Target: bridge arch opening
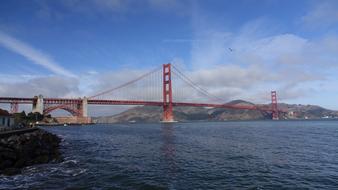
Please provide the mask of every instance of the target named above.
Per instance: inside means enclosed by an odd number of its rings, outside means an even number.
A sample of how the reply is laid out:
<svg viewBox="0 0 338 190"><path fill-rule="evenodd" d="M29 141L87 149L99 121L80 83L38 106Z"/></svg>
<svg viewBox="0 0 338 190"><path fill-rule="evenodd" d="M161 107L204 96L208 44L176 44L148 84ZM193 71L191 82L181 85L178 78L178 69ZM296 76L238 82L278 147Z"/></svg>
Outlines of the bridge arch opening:
<svg viewBox="0 0 338 190"><path fill-rule="evenodd" d="M45 109L44 110L44 115L48 115L49 114L54 115L61 116L61 114L65 115L66 114L68 116L79 116L79 111L75 109L70 107L67 105L57 105L59 106L55 106L49 107Z"/></svg>

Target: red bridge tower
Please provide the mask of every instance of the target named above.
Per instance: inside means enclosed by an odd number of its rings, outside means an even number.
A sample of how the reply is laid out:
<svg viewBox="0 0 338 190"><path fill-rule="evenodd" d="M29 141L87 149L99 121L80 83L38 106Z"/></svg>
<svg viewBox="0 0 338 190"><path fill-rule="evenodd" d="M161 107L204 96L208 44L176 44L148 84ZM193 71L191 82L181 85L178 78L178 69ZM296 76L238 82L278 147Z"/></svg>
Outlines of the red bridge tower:
<svg viewBox="0 0 338 190"><path fill-rule="evenodd" d="M272 114L272 119L275 120L279 120L279 116L277 102L277 95L276 91L271 91L271 98Z"/></svg>
<svg viewBox="0 0 338 190"><path fill-rule="evenodd" d="M172 96L172 92L171 73L171 64L169 63L167 64L163 64L163 116L162 121L165 122L172 122L173 120L173 111Z"/></svg>

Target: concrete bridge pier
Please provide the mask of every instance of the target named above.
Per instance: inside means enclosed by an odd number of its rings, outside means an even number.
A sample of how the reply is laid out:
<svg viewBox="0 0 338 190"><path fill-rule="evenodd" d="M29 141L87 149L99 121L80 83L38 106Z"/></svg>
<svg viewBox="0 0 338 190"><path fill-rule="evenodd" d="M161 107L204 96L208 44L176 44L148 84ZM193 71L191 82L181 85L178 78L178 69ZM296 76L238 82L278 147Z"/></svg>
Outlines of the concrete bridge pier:
<svg viewBox="0 0 338 190"><path fill-rule="evenodd" d="M88 116L88 98L86 97L85 96L82 100L82 113L83 123L91 123L92 121L91 122L91 117Z"/></svg>
<svg viewBox="0 0 338 190"><path fill-rule="evenodd" d="M44 109L44 105L43 96L41 95L33 97L36 99L33 101L33 105L32 112L34 113L38 113L43 114Z"/></svg>
<svg viewBox="0 0 338 190"><path fill-rule="evenodd" d="M86 97L85 96L82 100L82 117L88 117L88 98Z"/></svg>

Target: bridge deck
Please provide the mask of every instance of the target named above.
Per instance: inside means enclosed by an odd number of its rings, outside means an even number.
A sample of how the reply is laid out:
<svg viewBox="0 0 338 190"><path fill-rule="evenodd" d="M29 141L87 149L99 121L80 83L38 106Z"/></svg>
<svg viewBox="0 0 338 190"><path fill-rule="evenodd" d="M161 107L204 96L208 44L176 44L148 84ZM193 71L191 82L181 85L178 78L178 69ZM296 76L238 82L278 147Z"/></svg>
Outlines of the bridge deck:
<svg viewBox="0 0 338 190"><path fill-rule="evenodd" d="M247 105L237 105L219 104L199 103L177 102L172 102L173 106L194 107L208 107L221 108L236 109L253 110L268 111L272 111L272 109L265 106ZM163 102L157 101L148 101L126 100L108 100L92 99L88 99L88 104L91 105L133 105L156 106L163 106ZM60 98L45 98L43 99L45 104L68 104L81 103L82 99ZM9 97L0 97L0 103L11 103L15 102L19 104L31 104L37 99L33 98L29 98ZM279 110L283 112L285 111L281 110Z"/></svg>

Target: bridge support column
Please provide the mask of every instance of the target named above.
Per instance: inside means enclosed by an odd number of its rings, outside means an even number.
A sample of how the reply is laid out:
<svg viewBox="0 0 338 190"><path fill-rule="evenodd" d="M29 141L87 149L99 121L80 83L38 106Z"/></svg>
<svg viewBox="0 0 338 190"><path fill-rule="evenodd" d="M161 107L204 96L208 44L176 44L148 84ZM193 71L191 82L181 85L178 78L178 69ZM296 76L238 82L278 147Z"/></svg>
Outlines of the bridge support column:
<svg viewBox="0 0 338 190"><path fill-rule="evenodd" d="M165 122L172 122L174 121L173 114L172 95L172 91L171 74L171 64L169 63L167 64L163 64L163 116L162 121Z"/></svg>
<svg viewBox="0 0 338 190"><path fill-rule="evenodd" d="M88 117L88 98L86 97L85 96L82 100L82 117Z"/></svg>
<svg viewBox="0 0 338 190"><path fill-rule="evenodd" d="M36 99L33 102L33 107L32 112L34 113L38 112L37 113L43 114L44 109L44 105L43 96L41 95L33 97Z"/></svg>
<svg viewBox="0 0 338 190"><path fill-rule="evenodd" d="M277 95L276 91L271 91L271 98L272 114L272 119L275 120L279 120L278 106L277 103Z"/></svg>
<svg viewBox="0 0 338 190"><path fill-rule="evenodd" d="M13 101L15 102L11 102L10 105L10 112L11 114L18 113L19 105L17 101Z"/></svg>

